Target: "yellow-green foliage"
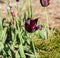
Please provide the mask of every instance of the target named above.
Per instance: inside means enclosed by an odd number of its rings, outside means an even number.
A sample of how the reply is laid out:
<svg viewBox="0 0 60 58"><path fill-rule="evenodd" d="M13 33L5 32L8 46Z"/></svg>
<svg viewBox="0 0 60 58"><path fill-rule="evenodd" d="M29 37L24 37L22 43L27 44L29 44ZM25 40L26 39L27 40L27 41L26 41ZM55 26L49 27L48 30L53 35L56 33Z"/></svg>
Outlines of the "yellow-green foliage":
<svg viewBox="0 0 60 58"><path fill-rule="evenodd" d="M52 31L53 32L53 34L50 32L51 35L49 36L49 39L43 40L43 39L35 39L35 45L37 49L37 53L39 53L39 55L38 58L60 58L60 30L59 29L55 29L54 31ZM51 35L53 35L51 36Z"/></svg>

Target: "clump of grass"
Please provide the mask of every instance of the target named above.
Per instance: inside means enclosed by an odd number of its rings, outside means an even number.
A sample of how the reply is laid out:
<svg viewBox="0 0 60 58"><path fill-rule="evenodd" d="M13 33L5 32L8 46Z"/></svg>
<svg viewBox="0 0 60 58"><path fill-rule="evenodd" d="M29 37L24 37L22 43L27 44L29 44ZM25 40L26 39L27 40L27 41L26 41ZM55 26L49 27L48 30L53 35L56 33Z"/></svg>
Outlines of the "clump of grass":
<svg viewBox="0 0 60 58"><path fill-rule="evenodd" d="M59 53L60 55L60 29L53 29L55 30L51 32L50 30L50 34L51 34L53 35L49 36L49 38L45 40L41 39L36 39L35 41L35 45L37 49L37 53L39 53L39 58L59 58L60 57Z"/></svg>

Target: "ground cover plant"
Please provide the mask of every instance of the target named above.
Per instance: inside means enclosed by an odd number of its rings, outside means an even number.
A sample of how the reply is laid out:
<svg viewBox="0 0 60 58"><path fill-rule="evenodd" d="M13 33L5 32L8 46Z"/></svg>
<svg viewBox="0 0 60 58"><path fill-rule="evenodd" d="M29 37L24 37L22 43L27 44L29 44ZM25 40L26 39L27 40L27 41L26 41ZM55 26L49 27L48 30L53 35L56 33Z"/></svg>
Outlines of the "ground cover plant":
<svg viewBox="0 0 60 58"><path fill-rule="evenodd" d="M60 27L57 29L53 27L50 27L48 23L48 16L49 18L47 8L49 6L50 2L50 0L40 0L40 3L41 5L44 9L46 15L46 19L44 20L46 20L46 24L41 24L41 21L40 23L38 16L37 18L33 18L32 11L31 0L25 0L23 1L24 5L24 6L19 8L19 4L20 0L16 0L16 6L12 6L10 3L12 2L8 1L3 2L8 6L7 11L7 17L5 18L0 17L0 58L60 58ZM26 4L28 1L28 5Z"/></svg>

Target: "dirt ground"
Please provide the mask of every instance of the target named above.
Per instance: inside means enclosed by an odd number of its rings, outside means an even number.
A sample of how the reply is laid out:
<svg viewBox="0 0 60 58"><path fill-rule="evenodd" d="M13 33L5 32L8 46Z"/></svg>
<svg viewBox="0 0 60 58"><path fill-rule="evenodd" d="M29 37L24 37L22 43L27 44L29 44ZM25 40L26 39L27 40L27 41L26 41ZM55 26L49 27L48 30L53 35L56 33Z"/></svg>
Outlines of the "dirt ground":
<svg viewBox="0 0 60 58"><path fill-rule="evenodd" d="M60 25L60 0L50 0L50 4L47 8L48 15L49 17L49 24L50 26L59 27ZM46 23L45 14L45 12L44 7L42 7L39 0L31 0L32 7L33 13L33 18L38 17L40 18L38 19L42 22L40 23ZM3 8L3 11L2 16L6 16L5 15L6 11L5 13L6 8L7 7L1 4L3 3L0 3L0 9ZM12 4L15 3L14 1ZM14 0L9 0L12 1Z"/></svg>

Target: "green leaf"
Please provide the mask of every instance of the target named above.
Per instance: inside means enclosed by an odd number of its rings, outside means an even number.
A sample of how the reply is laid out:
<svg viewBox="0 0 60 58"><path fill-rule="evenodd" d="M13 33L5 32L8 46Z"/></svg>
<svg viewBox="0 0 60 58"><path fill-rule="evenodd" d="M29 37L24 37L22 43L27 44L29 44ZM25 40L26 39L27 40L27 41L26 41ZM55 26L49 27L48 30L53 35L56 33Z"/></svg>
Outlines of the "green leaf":
<svg viewBox="0 0 60 58"><path fill-rule="evenodd" d="M4 45L1 41L0 43L0 52L3 50L4 46Z"/></svg>
<svg viewBox="0 0 60 58"><path fill-rule="evenodd" d="M20 56L18 52L19 51L16 51L15 58L20 58Z"/></svg>
<svg viewBox="0 0 60 58"><path fill-rule="evenodd" d="M19 45L19 49L21 57L22 58L26 58L24 51L22 44Z"/></svg>

